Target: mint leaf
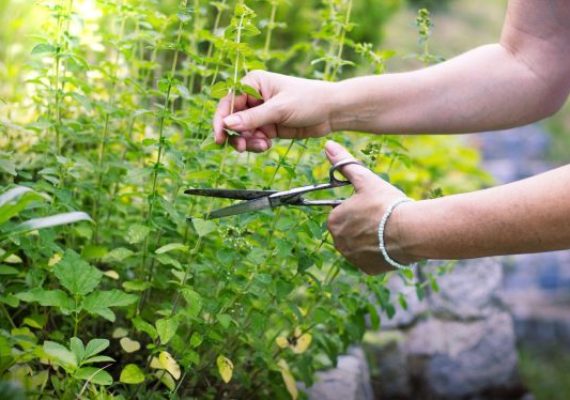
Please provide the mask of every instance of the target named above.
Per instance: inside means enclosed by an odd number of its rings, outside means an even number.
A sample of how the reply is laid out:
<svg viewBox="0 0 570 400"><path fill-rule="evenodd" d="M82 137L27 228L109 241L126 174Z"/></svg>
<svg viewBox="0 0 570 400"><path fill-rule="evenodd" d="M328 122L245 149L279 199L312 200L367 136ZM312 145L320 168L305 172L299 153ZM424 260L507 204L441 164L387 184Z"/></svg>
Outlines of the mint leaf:
<svg viewBox="0 0 570 400"><path fill-rule="evenodd" d="M87 296L82 303L82 308L90 314L98 315L112 322L115 322L115 314L109 309L112 307L118 307L127 306L136 302L138 298L136 295L128 294L122 291L114 289L116 290L104 291L98 291Z"/></svg>
<svg viewBox="0 0 570 400"><path fill-rule="evenodd" d="M102 277L102 273L96 268L92 266L81 258L77 253L72 250L66 250L63 258L54 268L54 272L59 281L71 294L83 296L93 291L99 283Z"/></svg>
<svg viewBox="0 0 570 400"><path fill-rule="evenodd" d="M43 350L47 356L59 365L65 367L77 367L77 360L75 354L68 349L64 346L58 343L51 341L45 341L43 345Z"/></svg>
<svg viewBox="0 0 570 400"><path fill-rule="evenodd" d="M25 302L36 302L43 306L58 307L63 314L69 314L76 307L74 302L63 290L45 290L41 288L35 288L27 292L23 292L16 294L17 298Z"/></svg>
<svg viewBox="0 0 570 400"><path fill-rule="evenodd" d="M91 339L85 348L85 358L89 358L99 353L100 353L108 347L110 343L109 340L105 339Z"/></svg>
<svg viewBox="0 0 570 400"><path fill-rule="evenodd" d="M102 369L93 367L84 367L79 369L75 375L75 378L88 381L94 384L107 386L112 384L113 380L112 376L107 372Z"/></svg>

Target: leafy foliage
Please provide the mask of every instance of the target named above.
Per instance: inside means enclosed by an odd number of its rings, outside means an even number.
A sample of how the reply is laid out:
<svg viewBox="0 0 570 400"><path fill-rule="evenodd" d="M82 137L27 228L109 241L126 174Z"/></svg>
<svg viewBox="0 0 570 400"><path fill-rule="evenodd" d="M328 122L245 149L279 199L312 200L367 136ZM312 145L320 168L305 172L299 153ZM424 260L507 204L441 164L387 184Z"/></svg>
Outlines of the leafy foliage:
<svg viewBox="0 0 570 400"><path fill-rule="evenodd" d="M32 398L268 398L298 398L295 380L311 385L315 371L335 365L337 356L364 336L367 318L376 329L381 323L378 311L394 312L393 300L385 284L389 276L370 277L362 275L338 256L325 229L326 210L281 209L209 222L199 218L223 202L186 197L182 190L188 187L285 188L325 180L328 167L321 154L322 143L317 140L282 143L267 154L243 156L213 144L210 128L218 97L245 93L256 99L260 94L240 81L247 72L259 67L332 81L349 75L352 66L364 59L372 72L383 73L385 60L396 54L351 38L353 16L369 12L349 0L244 2L184 0L178 2L49 0L28 10L42 28L26 46L25 72L11 76L17 83L1 113L0 181L6 188L0 198L0 313L0 377L18 382ZM457 144L441 151L437 138L401 139L391 136L359 137L346 133L337 139L358 151L371 167L418 198L466 188L465 176L479 176L476 153ZM458 153L451 178L447 156ZM418 285L418 293L436 281L429 277ZM12 386L1 384L0 393L18 393ZM410 285L417 284L413 275L405 274L400 277ZM382 9L393 9L397 3L385 0ZM65 219L44 219L63 214Z"/></svg>

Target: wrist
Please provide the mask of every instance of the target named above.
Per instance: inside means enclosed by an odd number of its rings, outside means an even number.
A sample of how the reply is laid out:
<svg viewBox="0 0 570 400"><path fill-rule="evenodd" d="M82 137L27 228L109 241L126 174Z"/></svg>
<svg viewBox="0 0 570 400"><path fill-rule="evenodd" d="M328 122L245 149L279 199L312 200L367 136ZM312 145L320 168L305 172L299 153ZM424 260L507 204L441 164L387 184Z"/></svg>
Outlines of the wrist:
<svg viewBox="0 0 570 400"><path fill-rule="evenodd" d="M419 231L415 226L418 222L414 215L419 207L421 207L421 202L405 203L395 209L386 224L384 235L384 239L387 252L392 259L402 264L412 264L427 259L418 253L417 244L419 242L416 236Z"/></svg>
<svg viewBox="0 0 570 400"><path fill-rule="evenodd" d="M347 101L347 95L349 92L347 81L340 81L338 82L331 82L329 88L328 105L329 103L328 112L329 124L331 132L336 132L346 130L350 130L352 125L351 121L354 117L351 111L351 106L350 101Z"/></svg>

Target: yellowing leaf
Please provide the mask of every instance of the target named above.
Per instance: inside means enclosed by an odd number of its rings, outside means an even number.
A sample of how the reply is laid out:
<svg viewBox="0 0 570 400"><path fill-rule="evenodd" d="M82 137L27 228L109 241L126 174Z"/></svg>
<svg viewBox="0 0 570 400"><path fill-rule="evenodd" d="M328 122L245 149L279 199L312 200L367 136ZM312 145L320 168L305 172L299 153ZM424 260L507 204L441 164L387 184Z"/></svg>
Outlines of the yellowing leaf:
<svg viewBox="0 0 570 400"><path fill-rule="evenodd" d="M231 360L221 355L219 355L216 361L219 373L225 383L229 383L231 381L233 373L234 366Z"/></svg>
<svg viewBox="0 0 570 400"><path fill-rule="evenodd" d="M172 376L165 372L162 371L154 373L161 383L162 382L169 390L173 391L175 389L176 385L175 381L173 380Z"/></svg>
<svg viewBox="0 0 570 400"><path fill-rule="evenodd" d="M112 336L115 339L124 337L128 335L128 330L124 328L120 327L118 327L113 331Z"/></svg>
<svg viewBox="0 0 570 400"><path fill-rule="evenodd" d="M138 384L143 383L145 379L143 371L135 364L127 364L123 369L120 375L120 382L128 384Z"/></svg>
<svg viewBox="0 0 570 400"><path fill-rule="evenodd" d="M163 369L167 370L177 381L180 378L181 374L180 366L174 358L168 352L164 351L159 354L159 362Z"/></svg>
<svg viewBox="0 0 570 400"><path fill-rule="evenodd" d="M57 264L62 258L62 256L60 253L56 253L49 259L48 264L48 266L52 267L53 266Z"/></svg>
<svg viewBox="0 0 570 400"><path fill-rule="evenodd" d="M108 277L112 279L117 280L119 279L119 275L116 271L112 270L108 270L103 273L103 274Z"/></svg>
<svg viewBox="0 0 570 400"><path fill-rule="evenodd" d="M12 254L10 255L4 259L5 264L6 263L13 264L18 264L23 262L23 260L18 256L14 254Z"/></svg>
<svg viewBox="0 0 570 400"><path fill-rule="evenodd" d="M294 353L298 354L302 354L307 350L311 343L312 339L312 335L308 333L302 334L300 329L296 327L295 334L295 338L291 347Z"/></svg>
<svg viewBox="0 0 570 400"><path fill-rule="evenodd" d="M157 357L152 357L150 364L150 367L154 369L164 369L159 360Z"/></svg>
<svg viewBox="0 0 570 400"><path fill-rule="evenodd" d="M140 343L127 337L123 337L120 341L120 344L123 350L128 353L132 353L138 351L141 347Z"/></svg>
<svg viewBox="0 0 570 400"><path fill-rule="evenodd" d="M280 359L277 365L278 365L284 382L287 390L291 396L292 400L297 400L298 396L298 391L295 379L292 374L286 361L282 359Z"/></svg>
<svg viewBox="0 0 570 400"><path fill-rule="evenodd" d="M275 341L278 347L283 348L289 347L289 342L287 338L283 336L280 336L276 338Z"/></svg>

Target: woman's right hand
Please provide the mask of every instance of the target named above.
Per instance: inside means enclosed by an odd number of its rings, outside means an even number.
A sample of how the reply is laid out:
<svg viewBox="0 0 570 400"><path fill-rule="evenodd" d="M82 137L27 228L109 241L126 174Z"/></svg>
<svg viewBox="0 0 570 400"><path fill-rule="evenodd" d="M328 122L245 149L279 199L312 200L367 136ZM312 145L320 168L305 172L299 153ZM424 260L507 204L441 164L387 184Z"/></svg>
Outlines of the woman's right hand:
<svg viewBox="0 0 570 400"><path fill-rule="evenodd" d="M228 138L225 128L239 132L240 136L229 137L229 143L238 151L262 152L269 149L273 138L293 139L325 136L332 130L330 121L335 91L334 83L293 77L262 71L252 71L243 78L241 82L256 89L261 95L263 99L259 100L244 94L236 96L234 102L234 112L231 113L231 94L222 99L219 103L214 118L214 134L216 143L223 144Z"/></svg>

